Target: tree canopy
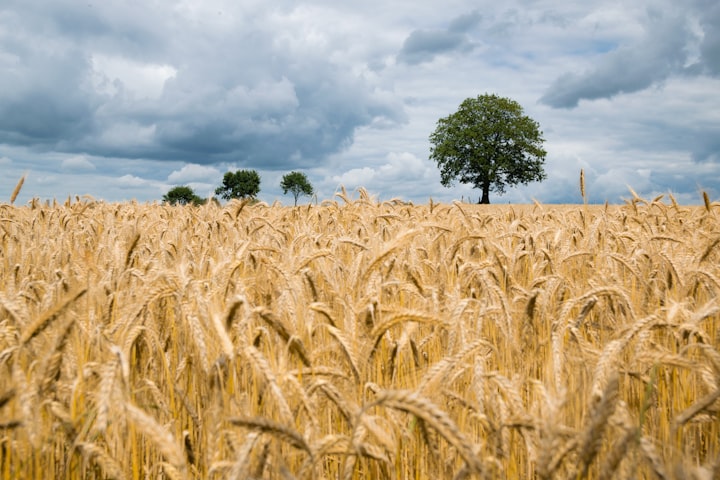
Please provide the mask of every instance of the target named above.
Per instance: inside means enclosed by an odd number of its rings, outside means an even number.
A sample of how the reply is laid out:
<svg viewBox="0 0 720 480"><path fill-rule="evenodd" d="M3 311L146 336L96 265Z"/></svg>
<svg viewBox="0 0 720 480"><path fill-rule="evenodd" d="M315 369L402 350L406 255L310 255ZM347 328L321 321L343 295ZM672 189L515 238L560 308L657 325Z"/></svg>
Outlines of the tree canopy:
<svg viewBox="0 0 720 480"><path fill-rule="evenodd" d="M307 177L303 172L293 171L283 176L280 186L283 190L283 194L287 194L289 190L294 196L295 207L299 196L302 195L312 196L314 192L313 188Z"/></svg>
<svg viewBox="0 0 720 480"><path fill-rule="evenodd" d="M235 172L225 172L223 179L223 184L215 190L215 193L227 200L241 198L254 198L260 193L260 177L256 170L239 170Z"/></svg>
<svg viewBox="0 0 720 480"><path fill-rule="evenodd" d="M190 205L188 204L199 205L205 203L206 199L202 198L195 194L195 193L191 187L183 185L184 186L177 186L168 191L163 197L163 201L173 205L179 204L180 205Z"/></svg>
<svg viewBox="0 0 720 480"><path fill-rule="evenodd" d="M489 203L490 190L503 194L507 185L526 184L532 181L540 181L546 178L543 166L546 152L542 147L543 139L538 123L524 114L521 106L515 101L495 95L485 94L462 102L457 112L438 120L436 129L430 136L430 159L436 162L441 171L441 185L448 187L456 180L482 190L482 197L478 203Z"/></svg>

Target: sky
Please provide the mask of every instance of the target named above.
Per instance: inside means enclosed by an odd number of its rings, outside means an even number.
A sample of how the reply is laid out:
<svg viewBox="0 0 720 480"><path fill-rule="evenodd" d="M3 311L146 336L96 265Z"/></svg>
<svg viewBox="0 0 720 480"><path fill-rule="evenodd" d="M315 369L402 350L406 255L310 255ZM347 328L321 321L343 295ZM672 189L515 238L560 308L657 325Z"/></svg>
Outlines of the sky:
<svg viewBox="0 0 720 480"><path fill-rule="evenodd" d="M646 199L669 193L681 204L701 204L703 190L715 201L720 195L720 4L715 0L591 0L580 2L549 0L452 0L438 1L239 0L1 0L0 17L0 202L7 202L20 177L27 176L15 204L25 204L33 198L63 200L87 195L97 200L155 202L176 185L190 185L200 197L211 196L226 172L252 168L261 175L260 201L293 205L292 194L284 195L279 182L288 171L304 171L316 191L316 199L300 198L300 202L331 200L343 185L355 197L360 186L379 201L400 199L417 203L479 200L480 192L468 185L441 186L438 166L429 159L430 136L440 119L454 113L464 99L490 93L516 100L543 131L547 180L510 188L502 196L491 193L491 203L579 203L579 170L584 170L588 201L618 203L633 197L630 188Z"/></svg>

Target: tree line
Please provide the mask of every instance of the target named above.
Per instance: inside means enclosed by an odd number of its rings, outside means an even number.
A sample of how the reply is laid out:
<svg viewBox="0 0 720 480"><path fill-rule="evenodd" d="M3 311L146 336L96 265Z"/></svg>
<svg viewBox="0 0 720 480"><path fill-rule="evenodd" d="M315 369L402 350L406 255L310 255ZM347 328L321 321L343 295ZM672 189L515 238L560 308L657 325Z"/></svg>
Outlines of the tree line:
<svg viewBox="0 0 720 480"><path fill-rule="evenodd" d="M215 194L226 200L249 198L255 200L260 191L261 178L256 170L238 170L234 172L229 171L224 174L222 184L215 189ZM293 171L283 176L280 184L284 194L291 193L294 197L295 206L300 195L312 196L314 192L313 187L304 172ZM175 205L202 205L208 200L197 195L190 186L182 185L174 187L163 196L163 201Z"/></svg>
<svg viewBox="0 0 720 480"><path fill-rule="evenodd" d="M544 140L537 122L524 114L523 109L516 101L491 94L487 94L463 100L457 112L438 120L435 131L430 135L430 159L436 162L441 174L441 185L451 187L455 180L481 190L482 194L478 203L489 204L489 192L493 191L501 195L505 192L506 187L545 179L544 163L546 152L542 147ZM260 177L256 170L240 170L224 174L222 185L215 190L216 194L227 200L235 198L256 198L260 190ZM292 192L296 206L299 195L313 195L314 189L304 173L293 171L282 177L281 185L284 194ZM188 185L172 188L163 198L165 202L176 204L198 204L207 201L197 196Z"/></svg>

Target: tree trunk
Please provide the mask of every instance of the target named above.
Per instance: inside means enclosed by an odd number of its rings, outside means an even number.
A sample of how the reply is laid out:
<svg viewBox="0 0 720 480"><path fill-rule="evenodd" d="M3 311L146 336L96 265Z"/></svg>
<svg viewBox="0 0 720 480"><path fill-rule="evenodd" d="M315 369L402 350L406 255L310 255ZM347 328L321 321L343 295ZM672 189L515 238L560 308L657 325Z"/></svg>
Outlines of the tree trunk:
<svg viewBox="0 0 720 480"><path fill-rule="evenodd" d="M490 203L489 198L490 182L486 180L483 184L482 189L482 197L479 201L478 203L481 204L488 204Z"/></svg>

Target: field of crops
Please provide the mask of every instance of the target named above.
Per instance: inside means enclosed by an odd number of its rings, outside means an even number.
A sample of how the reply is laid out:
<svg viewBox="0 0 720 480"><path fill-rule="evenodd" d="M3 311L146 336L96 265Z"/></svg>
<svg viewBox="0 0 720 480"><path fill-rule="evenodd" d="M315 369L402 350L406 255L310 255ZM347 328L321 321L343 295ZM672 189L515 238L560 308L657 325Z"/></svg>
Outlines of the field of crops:
<svg viewBox="0 0 720 480"><path fill-rule="evenodd" d="M130 203L110 204L79 198L62 204L34 201L24 206L0 204L0 479L140 479L583 478L720 478L720 204L684 208L670 199L632 200L621 206L526 206L377 202L361 190L358 199L343 193L323 204L295 208L238 202L190 207Z"/></svg>

